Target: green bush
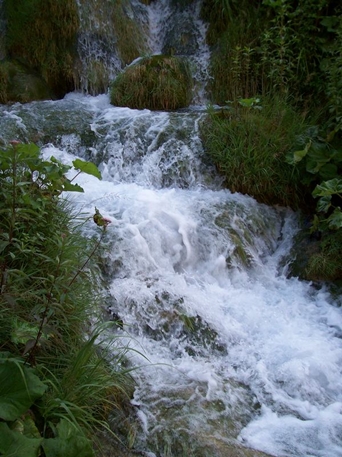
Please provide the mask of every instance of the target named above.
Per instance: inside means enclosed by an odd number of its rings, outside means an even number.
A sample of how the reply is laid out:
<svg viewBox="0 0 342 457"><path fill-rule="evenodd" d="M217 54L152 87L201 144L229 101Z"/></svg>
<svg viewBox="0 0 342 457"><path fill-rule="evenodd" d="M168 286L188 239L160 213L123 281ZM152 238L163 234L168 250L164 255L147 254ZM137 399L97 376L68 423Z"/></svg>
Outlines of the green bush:
<svg viewBox="0 0 342 457"><path fill-rule="evenodd" d="M285 163L285 157L297 134L303 129L304 121L289 105L278 99L264 99L261 107L258 98L241 99L233 107L223 110L210 110L206 121L202 124L201 133L205 149L225 179L226 186L234 192L239 192L253 196L260 202L268 204L276 204L298 208L303 198L304 188L300 185L299 172L290 165Z"/></svg>
<svg viewBox="0 0 342 457"><path fill-rule="evenodd" d="M111 104L118 106L125 106L138 109L165 110L173 110L188 106L191 100L192 92L192 80L189 68L185 60L181 58L173 56L168 56L159 55L155 56L143 58L136 63L130 66L114 80L111 86L110 92Z"/></svg>
<svg viewBox="0 0 342 457"><path fill-rule="evenodd" d="M72 211L68 203L61 198L62 191L80 191L84 190L65 175L70 168L52 158L48 161L40 159L40 150L34 145L13 143L11 147L0 150L0 313L1 320L0 335L0 374L3 381L0 387L0 445L0 455L11 455L16 448L16 457L34 457L43 450L46 457L65 457L92 456L95 430L109 430L108 418L130 394L131 378L120 366L126 350L113 351L111 355L98 343L100 335L103 341L105 328L99 328L100 316L99 301L101 297L97 285L100 279L96 265L93 261L94 255L106 233L106 224L99 214L94 220L99 226L99 236L93 240L83 239L80 229L88 220ZM73 163L76 175L82 172L102 177L94 164L76 159Z"/></svg>

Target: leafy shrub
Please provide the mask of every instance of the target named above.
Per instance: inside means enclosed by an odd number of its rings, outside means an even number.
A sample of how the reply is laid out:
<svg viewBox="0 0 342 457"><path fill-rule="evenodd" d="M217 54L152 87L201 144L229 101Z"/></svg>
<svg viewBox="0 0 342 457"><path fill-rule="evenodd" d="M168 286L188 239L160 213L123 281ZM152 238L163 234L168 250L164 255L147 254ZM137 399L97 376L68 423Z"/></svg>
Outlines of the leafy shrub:
<svg viewBox="0 0 342 457"><path fill-rule="evenodd" d="M106 232L106 224L99 224L100 236L93 240L85 240L80 233L80 226L86 222L79 214L76 218L67 203L59 197L63 191L84 191L73 182L78 173L84 172L102 178L94 164L77 159L72 163L78 172L72 180L65 175L70 168L52 158L48 161L40 159L40 150L34 145L13 143L11 147L0 151L0 315L2 324L0 328L0 376L3 381L0 388L0 454L22 457L35 457L43 452L46 457L93 457L92 442L96 429L109 430L108 417L130 393L131 379L119 366L126 350L119 350L111 355L102 348L98 342L105 329L97 327L99 293L97 289L99 278L92 258ZM89 336L91 324L97 328Z"/></svg>

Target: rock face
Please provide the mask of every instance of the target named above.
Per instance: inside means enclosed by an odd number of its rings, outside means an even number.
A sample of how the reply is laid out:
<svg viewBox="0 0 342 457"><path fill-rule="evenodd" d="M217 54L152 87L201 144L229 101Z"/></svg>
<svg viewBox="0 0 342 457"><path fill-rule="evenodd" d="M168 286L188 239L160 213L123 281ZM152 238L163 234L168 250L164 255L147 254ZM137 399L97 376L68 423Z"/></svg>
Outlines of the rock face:
<svg viewBox="0 0 342 457"><path fill-rule="evenodd" d="M186 61L182 58L175 56L154 55L156 56L143 58L125 69L114 81L111 86L111 104L118 106L124 106L135 109L166 110L174 110L188 106L191 100L192 79L189 67Z"/></svg>
<svg viewBox="0 0 342 457"><path fill-rule="evenodd" d="M145 5L139 2L102 0L36 0L0 0L0 103L25 102L44 99L62 99L66 93L78 90L94 95L106 92L110 83L125 65L149 51L147 45L148 19ZM15 72L20 84L19 91L14 90L8 82L12 77L14 67L19 65L21 70ZM25 84L22 92L22 79Z"/></svg>
<svg viewBox="0 0 342 457"><path fill-rule="evenodd" d="M0 0L0 104L50 99L62 99L68 92L77 91L92 95L108 92L110 85L126 68L124 77L113 83L116 87L115 104L127 106L171 110L189 105L190 91L193 99L199 97L207 79L205 59L200 58L205 39L204 26L198 21L200 2L191 0L183 2L163 0L149 4L148 0L59 0L56 4L55 0ZM129 79L134 70L143 84L148 83L148 104L143 107L138 96L141 89L130 82L128 94L120 94L119 85L127 89L123 81ZM10 83L14 74L20 85L12 87ZM189 65L193 74L194 88L190 76ZM141 57L147 55L154 57L147 59ZM136 66L137 59L141 59Z"/></svg>
<svg viewBox="0 0 342 457"><path fill-rule="evenodd" d="M26 103L32 101L45 100L53 97L53 93L46 82L41 76L32 73L26 68L17 62L3 60L5 61L0 62L0 103L7 104L5 103L15 102Z"/></svg>

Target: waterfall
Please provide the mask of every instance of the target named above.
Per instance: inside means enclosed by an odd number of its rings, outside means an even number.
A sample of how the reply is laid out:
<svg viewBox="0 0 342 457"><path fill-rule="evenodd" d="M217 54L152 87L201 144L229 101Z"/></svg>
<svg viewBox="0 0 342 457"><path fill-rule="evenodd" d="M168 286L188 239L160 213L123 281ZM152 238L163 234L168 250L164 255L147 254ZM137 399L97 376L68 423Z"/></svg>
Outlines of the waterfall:
<svg viewBox="0 0 342 457"><path fill-rule="evenodd" d="M191 64L192 71L195 84L193 96L193 104L198 105L205 105L207 101L205 88L210 78L208 66L209 62L210 52L209 47L206 42L206 25L199 19L202 2L200 1L190 3L186 5L168 0L154 1L148 6L149 28L149 46L153 54L168 53L179 55L186 56Z"/></svg>
<svg viewBox="0 0 342 457"><path fill-rule="evenodd" d="M115 34L111 17L111 2L102 2L77 0L80 22L80 27L78 37L77 49L79 58L77 83L78 89L85 93L93 93L99 89L105 90L108 84L122 69L122 64L117 51ZM104 85L99 87L98 76L101 71Z"/></svg>
<svg viewBox="0 0 342 457"><path fill-rule="evenodd" d="M108 226L104 242L106 247L101 267L105 285L104 309L109 320L122 319L123 326L114 329L122 345L131 347L128 364L135 368L132 373L136 383L132 404L131 425L135 435L133 449L151 457L220 457L235 456L334 457L342 457L342 318L340 297L333 297L324 285L320 287L287 275L287 261L294 237L299 229L298 215L290 210L258 204L253 198L223 188L222 182L203 150L199 136L199 125L206 113L200 103L205 103L204 84L196 91L192 108L175 112L154 112L112 106L106 93L91 97L90 81L86 76L91 59L104 64L110 77L122 69L111 33L95 32L112 27L105 9L86 13L86 7L93 8L96 3L79 0L84 22L79 44L82 48L83 93L70 93L62 100L0 106L0 140L5 144L12 139L38 142L45 158L53 156L69 165L77 157L94 161L102 172L103 180L82 174L76 179L86 192L65 195L85 216L92 216L95 206L113 222ZM173 47L199 64L202 81L207 81L208 51L202 39L205 28L197 18L198 4L172 6L163 0L141 7L141 24L149 29L151 53L162 53ZM184 34L190 19L197 29L187 37L193 47L182 47L176 38ZM99 237L97 226L89 221L84 227L84 236ZM99 44L99 35L109 40Z"/></svg>
<svg viewBox="0 0 342 457"><path fill-rule="evenodd" d="M199 18L200 14L201 2L197 1L186 5L168 0L153 1L149 5L145 5L136 0L125 3L125 11L126 17L134 22L134 28L140 32L142 41L140 51L146 54L172 54L184 56L190 61L194 80L193 105L203 105L207 103L205 88L210 77L208 67L210 51L205 39L206 31L206 26ZM105 91L110 83L123 69L128 62L124 62L120 52L119 37L113 21L113 3L109 0L102 0L100 3L94 0L77 0L80 20L80 29L78 37L78 51L79 59L77 70L78 89L87 94L94 94ZM133 60L142 56L136 53ZM134 40L130 46L135 46Z"/></svg>

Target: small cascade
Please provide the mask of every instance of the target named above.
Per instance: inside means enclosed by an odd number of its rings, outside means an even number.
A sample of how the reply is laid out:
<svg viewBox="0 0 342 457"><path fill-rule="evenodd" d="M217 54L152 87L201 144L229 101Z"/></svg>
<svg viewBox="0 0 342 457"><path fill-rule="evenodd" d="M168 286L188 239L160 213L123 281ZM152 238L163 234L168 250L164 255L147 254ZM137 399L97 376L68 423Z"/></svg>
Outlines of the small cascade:
<svg viewBox="0 0 342 457"><path fill-rule="evenodd" d="M194 83L193 100L192 105L205 105L207 101L205 88L210 78L209 71L209 64L210 52L209 47L206 42L206 25L199 19L202 1L197 1L184 5L168 0L154 1L148 6L149 28L149 46L154 54L167 54L183 56L190 60Z"/></svg>
<svg viewBox="0 0 342 457"><path fill-rule="evenodd" d="M201 6L201 2L197 1L184 6L167 0L155 1L145 5L136 0L132 0L124 5L122 22L129 21L133 29L129 39L133 40L130 45L132 49L136 46L135 54L132 54L132 61L144 54L167 54L183 56L190 61L194 81L193 100L192 105L205 105L207 101L205 91L205 87L209 79L208 69L210 53L205 39L206 25L199 19ZM120 34L126 33L124 24L119 32L113 21L113 15L118 13L114 11L113 3L109 0L77 0L80 20L80 29L78 39L78 49L79 61L76 70L77 90L87 94L94 94L106 92L109 84L131 61L125 61L123 45L120 41ZM141 38L133 39L134 32Z"/></svg>
<svg viewBox="0 0 342 457"><path fill-rule="evenodd" d="M170 5L170 0L163 0L159 1L152 1L148 7L149 31L149 36L148 40L149 44L152 54L162 54L166 35L169 25L172 21L172 16L173 12Z"/></svg>
<svg viewBox="0 0 342 457"><path fill-rule="evenodd" d="M120 2L114 4L112 0L77 0L80 23L80 27L77 46L79 61L76 70L76 79L79 85L76 89L87 94L95 94L107 92L110 83L122 70L127 63L127 57L121 46L120 39L124 41L126 38L124 34L128 34L127 39L131 41L126 45L135 48L136 44L133 39L137 34L143 38L139 44L141 52L148 49L144 46L145 39L143 35L146 31L146 6L137 1L126 2L123 8ZM123 29L118 31L118 22ZM138 46L134 58L138 57ZM121 15L116 22L115 18Z"/></svg>
<svg viewBox="0 0 342 457"><path fill-rule="evenodd" d="M115 34L111 17L111 7L110 2L103 1L99 2L90 0L91 1L77 0L80 21L80 25L77 48L79 59L77 71L78 73L79 87L75 88L85 93L94 93L106 90L109 81L115 77L122 69L122 65L117 51ZM102 80L98 81L101 75Z"/></svg>

